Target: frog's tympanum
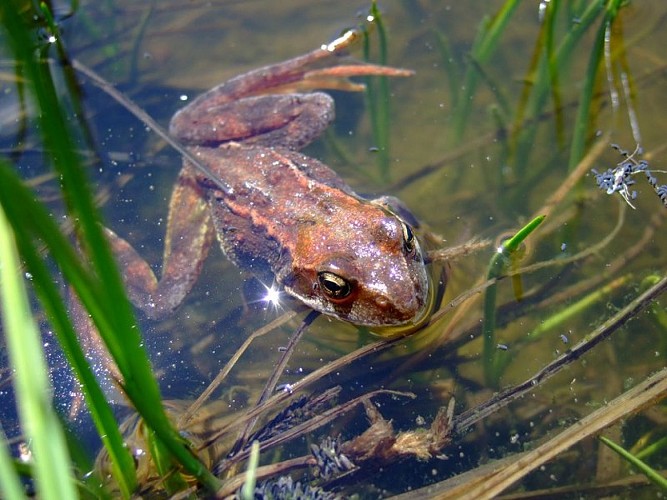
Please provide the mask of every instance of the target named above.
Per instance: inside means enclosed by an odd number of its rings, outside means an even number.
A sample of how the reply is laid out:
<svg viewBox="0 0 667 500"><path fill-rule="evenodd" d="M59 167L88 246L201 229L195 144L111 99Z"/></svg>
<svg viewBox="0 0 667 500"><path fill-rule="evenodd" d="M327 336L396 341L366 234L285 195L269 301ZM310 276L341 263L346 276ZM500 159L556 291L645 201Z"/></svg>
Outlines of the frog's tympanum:
<svg viewBox="0 0 667 500"><path fill-rule="evenodd" d="M323 314L372 329L417 326L428 314L432 295L421 248L411 226L391 198L367 201L356 194L339 176L321 162L297 152L320 135L334 118L332 97L313 89L334 88L352 91L358 87L345 79L350 76L365 75L406 76L408 71L362 63L342 65L339 55L346 44L339 41L304 55L238 76L206 92L180 111L171 119L170 130L212 174L207 176L185 161L171 198L161 280L157 280L147 263L123 240L109 232L115 252L119 257L131 298L149 317L160 317L177 307L196 281L204 259L215 235L228 258L241 268L250 271L267 284L274 283L290 295Z"/></svg>

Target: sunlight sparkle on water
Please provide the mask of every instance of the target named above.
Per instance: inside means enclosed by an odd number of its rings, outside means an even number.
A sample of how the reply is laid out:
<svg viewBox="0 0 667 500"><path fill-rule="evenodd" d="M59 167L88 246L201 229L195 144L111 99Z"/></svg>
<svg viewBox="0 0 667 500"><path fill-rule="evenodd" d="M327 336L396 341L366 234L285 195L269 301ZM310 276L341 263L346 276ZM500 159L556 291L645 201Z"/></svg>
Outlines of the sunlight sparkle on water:
<svg viewBox="0 0 667 500"><path fill-rule="evenodd" d="M282 307L280 301L281 290L275 284L270 286L264 285L266 292L262 300L266 305L267 307L270 306L274 309L281 309Z"/></svg>

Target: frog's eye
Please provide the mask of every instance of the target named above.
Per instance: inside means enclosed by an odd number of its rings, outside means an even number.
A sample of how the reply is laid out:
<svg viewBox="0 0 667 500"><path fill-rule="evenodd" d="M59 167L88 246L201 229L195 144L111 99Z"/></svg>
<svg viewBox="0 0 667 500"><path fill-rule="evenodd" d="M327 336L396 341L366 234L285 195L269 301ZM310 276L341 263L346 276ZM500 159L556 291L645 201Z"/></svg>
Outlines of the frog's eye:
<svg viewBox="0 0 667 500"><path fill-rule="evenodd" d="M352 286L349 281L334 273L327 271L318 272L318 280L321 288L328 297L333 300L340 300L346 298L352 292Z"/></svg>
<svg viewBox="0 0 667 500"><path fill-rule="evenodd" d="M415 237L413 232L409 225L402 221L401 222L403 234L403 246L406 253L410 254L415 251Z"/></svg>

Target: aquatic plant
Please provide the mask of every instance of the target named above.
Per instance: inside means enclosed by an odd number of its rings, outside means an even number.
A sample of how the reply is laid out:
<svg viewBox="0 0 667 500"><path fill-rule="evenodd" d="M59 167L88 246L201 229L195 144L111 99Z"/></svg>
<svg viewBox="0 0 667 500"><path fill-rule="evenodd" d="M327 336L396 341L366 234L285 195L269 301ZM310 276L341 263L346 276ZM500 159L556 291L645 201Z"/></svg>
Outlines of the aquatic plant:
<svg viewBox="0 0 667 500"><path fill-rule="evenodd" d="M618 2L541 2L538 8L510 0L478 23L477 39L440 28L452 15L440 7L406 2L378 18L383 24L367 34L366 43L386 45L384 49L369 47L369 56L400 58L403 45L413 47L410 57L431 57L421 73L440 62L441 74L424 82L419 71L410 84L437 91L438 97L393 95L372 81L368 95L369 131L349 125L363 142L387 152L377 171L389 190L425 203L421 213L448 241L430 234L428 258L435 263L454 262L452 274L437 277L450 282L441 308L418 335L378 338L337 323L303 321L303 311L290 311L268 323L261 304L243 303L244 311L217 308L156 325L135 320L99 229L101 220L91 189L97 167L117 162L118 151L100 153L86 95L102 88L104 103L120 95L141 121L150 115L132 104L125 90L144 105L158 95L152 114L164 108L165 95L188 96L194 91L156 85L143 95L135 91L144 58L155 57L141 45L144 38L173 32L160 24L160 34L150 33L157 18L173 11L173 2L133 8L130 28L116 11L104 11L106 23L87 22L96 72L71 56L59 27L66 15L12 0L0 4L0 16L12 53L24 140L34 122L44 134L30 146L57 168L47 186L23 178L25 145L11 144L0 162L0 204L10 220L1 242L17 241L21 264L1 258L40 304L32 313L21 307L22 319L56 335L80 384L104 447L94 466L69 431L65 443L51 440L61 457L52 473L87 497L169 494L269 495L300 495L323 498L369 493L482 497L496 495L523 480L522 486L558 494L566 487L585 495L595 487L618 493L620 487L599 477L593 487L573 475L583 467L576 444L602 431L660 470L663 426L639 412L667 394L664 293L667 283L658 254L664 209L646 214L632 193L644 183L665 203L665 185L660 183L660 148L630 153L617 148L622 160L606 160L612 120L602 115L613 100L609 88L628 81L625 106L634 110L633 73L624 61L631 43L658 31L646 20L625 44L625 6ZM74 332L62 294L63 275L94 318L120 370L118 386L138 412L120 421ZM161 354L152 358L158 375L153 376L138 325L154 329L175 343L184 338L198 347L190 353L178 343L177 377L188 400L172 401L159 394ZM0 452L0 487L8 498L21 496L19 479L34 478L40 494L39 450L6 419L2 428L20 442L27 463L11 462L7 445ZM432 126L409 137L432 139L417 146L421 164L382 163L401 153L401 136L410 134L414 115L431 113ZM534 41L534 58L511 74L503 64L518 47L506 45L516 29L525 28L528 11L536 30L520 39ZM159 163L162 149L150 141L142 150L121 152L134 159L117 170L125 180L141 169L141 157ZM601 193L616 194L639 210L618 209L583 179L600 164L614 166L593 171ZM206 33L211 11L196 19L191 6L197 38ZM486 239L506 230L513 238L499 240L490 258ZM602 455L593 439L584 449L589 464ZM113 64L116 87L95 76ZM215 270L218 286L201 294L216 295L230 277ZM484 235L450 249L460 232ZM243 321L251 332L242 343L233 327ZM447 478L469 470L465 484L452 485ZM193 357L204 375L187 379ZM126 131L144 128L135 120L118 135L126 142ZM618 375L624 378L604 392L600 386ZM533 477L552 473L557 480L537 483ZM407 43L391 38L408 27ZM623 328L639 324L641 335ZM177 168L177 153L165 161ZM99 2L88 9L111 9ZM643 80L649 90L656 80ZM553 438L536 445L548 433Z"/></svg>

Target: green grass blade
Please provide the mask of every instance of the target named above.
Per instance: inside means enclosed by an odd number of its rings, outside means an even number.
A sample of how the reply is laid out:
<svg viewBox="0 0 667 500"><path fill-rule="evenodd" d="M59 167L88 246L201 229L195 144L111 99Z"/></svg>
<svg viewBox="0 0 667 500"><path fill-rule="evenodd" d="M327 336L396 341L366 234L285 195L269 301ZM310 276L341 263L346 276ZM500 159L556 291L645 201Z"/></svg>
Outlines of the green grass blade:
<svg viewBox="0 0 667 500"><path fill-rule="evenodd" d="M78 223L81 242L99 280L104 286L97 287L95 291L105 304L113 304L113 314L105 315L109 323L100 328L100 332L116 359L123 374L130 375L130 380L137 380L136 375L150 373L148 362L135 374L128 373L139 368L140 363L136 348L140 341L130 304L126 298L120 276L115 266L111 251L102 233L100 217L94 204L92 196L65 117L55 89L49 67L44 60L36 60L31 50L31 41L27 34L27 29L21 26L21 19L13 13L12 8L5 8L3 13L7 19L6 26L17 58L25 62L25 70L41 112L41 127L46 148L51 152L51 159L60 176L65 201L70 213ZM155 384L146 383L144 396L159 401L159 393ZM133 337L123 339L113 338L118 335Z"/></svg>
<svg viewBox="0 0 667 500"><path fill-rule="evenodd" d="M85 443L76 426L71 426L64 420L63 415L59 415L63 429L64 429L72 464L77 473L78 480L77 484L78 490L82 499L106 500L111 500L112 496L107 485L101 474L97 471L86 442ZM116 472L112 469L111 473L116 477ZM117 491L114 497L120 497ZM126 446L126 451L129 451Z"/></svg>
<svg viewBox="0 0 667 500"><path fill-rule="evenodd" d="M482 328L484 341L483 354L485 379L489 386L497 388L500 375L498 368L499 364L495 332L497 284L493 284L486 289L484 299L484 315ZM523 227L513 236L503 242L501 246L494 254L490 262L486 278L490 280L500 277L505 271L512 254L518 250L521 244L544 220L546 216L538 216Z"/></svg>
<svg viewBox="0 0 667 500"><path fill-rule="evenodd" d="M256 476L259 461L260 443L256 439L251 446L250 454L247 467L246 478L241 491L241 496L242 500L252 500L255 498Z"/></svg>
<svg viewBox="0 0 667 500"><path fill-rule="evenodd" d="M464 133L479 78L478 67L487 62L498 46L498 41L516 9L520 3L520 0L507 0L495 16L490 20L483 20L477 39L471 53L472 62L468 65L464 79L464 92L459 101L460 106L455 113L454 122L455 140L459 141Z"/></svg>
<svg viewBox="0 0 667 500"><path fill-rule="evenodd" d="M514 152L516 174L522 177L530 158L530 152L533 146L538 127L526 127L525 122L532 119L536 119L542 112L546 104L550 91L551 72L563 73L569 64L574 50L583 36L594 23L604 8L604 3L599 0L591 0L582 13L578 18L578 22L573 24L557 48L552 54L552 58L546 64L542 58L537 68L532 69L529 78L529 89L532 94L530 99L526 98L529 103L525 108L520 107L514 121L516 134L513 141L515 145Z"/></svg>
<svg viewBox="0 0 667 500"><path fill-rule="evenodd" d="M99 284L95 282L90 270L83 265L80 257L67 239L60 231L59 227L47 211L45 207L35 201L35 196L22 182L10 165L0 162L0 200L18 236L25 234L24 238L19 238L19 244L23 241L30 241L32 236L44 242L69 283L76 285L78 295L88 310L97 320L100 331L108 331L113 329L113 325L107 319L113 313L113 309L104 300ZM122 344L119 340L115 349L122 350ZM38 273L38 269L31 269L31 272ZM38 257L35 262L42 262Z"/></svg>
<svg viewBox="0 0 667 500"><path fill-rule="evenodd" d="M633 455L640 460L658 453L663 453L667 447L667 436L666 436L650 444L640 450Z"/></svg>
<svg viewBox="0 0 667 500"><path fill-rule="evenodd" d="M595 90L596 76L602 60L605 36L608 26L606 22L603 22L599 29L595 39L593 50L591 52L585 80L580 99L575 122L568 166L569 170L572 170L583 156L588 139L587 130L589 126L593 96Z"/></svg>
<svg viewBox="0 0 667 500"><path fill-rule="evenodd" d="M22 426L35 457L36 481L40 497L46 499L60 500L77 498L65 438L58 419L53 409L51 399L52 389L49 382L47 365L42 350L41 338L30 309L21 271L21 267L13 233L3 211L0 208L0 277L2 296L2 317L9 355L15 374L14 384Z"/></svg>
<svg viewBox="0 0 667 500"><path fill-rule="evenodd" d="M0 497L10 500L21 500L27 498L24 491L18 474L13 464L11 455L4 432L0 425Z"/></svg>
<svg viewBox="0 0 667 500"><path fill-rule="evenodd" d="M141 335L135 321L132 308L125 294L121 278L102 230L99 214L94 204L85 174L70 135L69 123L65 116L53 83L50 66L44 60L36 59L28 29L19 15L18 0L7 0L0 4L1 19L8 34L8 41L17 59L22 61L26 77L39 109L40 127L45 145L61 181L63 196L71 218L76 221L82 248L92 267L95 279L94 289L100 304L105 304L93 312L93 319L104 341L121 371L123 389L146 422L156 433L179 462L205 486L213 490L217 489L218 481L189 450L184 441L170 423L162 407L160 393L143 346ZM83 302L84 297L77 291Z"/></svg>
<svg viewBox="0 0 667 500"><path fill-rule="evenodd" d="M390 132L390 95L388 77L366 77L366 96L374 141L377 148L377 162L380 175L384 182L389 182L391 177L390 166L389 138ZM387 65L387 37L381 13L374 0L370 6L369 16L372 20L372 27L377 30L378 46L378 64ZM370 50L370 30L366 28L363 32L363 51L365 60L370 61L371 57Z"/></svg>
<svg viewBox="0 0 667 500"><path fill-rule="evenodd" d="M631 279L631 275L626 275L620 277L605 285L599 288L562 310L542 320L537 327L527 335L531 340L535 340L545 333L558 327L570 320L581 314L593 305L609 298L610 295L620 287L625 284Z"/></svg>
<svg viewBox="0 0 667 500"><path fill-rule="evenodd" d="M667 491L667 479L644 462L633 455L620 446L604 436L599 436L599 440L618 454L625 460L645 476L657 486L664 491Z"/></svg>
<svg viewBox="0 0 667 500"><path fill-rule="evenodd" d="M535 106L529 107L532 98L537 94L536 90L550 84L554 102L557 134L560 129L559 118L562 114L559 110L560 96L558 90L558 84L563 68L558 66L554 46L555 42L554 37L556 26L558 7L561 2L549 2L546 7L539 34L536 38L529 68L524 79L524 84L514 116L513 131L521 131L525 124L526 117L535 110Z"/></svg>
<svg viewBox="0 0 667 500"><path fill-rule="evenodd" d="M569 170L574 169L584 155L586 145L589 138L587 133L590 124L591 110L598 70L601 66L603 57L605 40L621 5L624 0L610 0L607 5L606 13L596 35L594 45L592 50L587 68L586 77L580 100L574 128L572 146L571 144L569 163Z"/></svg>
<svg viewBox="0 0 667 500"><path fill-rule="evenodd" d="M150 455L161 478L164 489L169 495L173 495L188 488L188 484L180 473L175 464L172 455L162 442L151 429L142 426L141 431L143 436L143 440L147 445Z"/></svg>
<svg viewBox="0 0 667 500"><path fill-rule="evenodd" d="M49 247L61 266L72 270L68 273L70 282L80 282L80 289L88 287L85 295L94 298L96 294L76 254L42 206L24 185L9 165L0 162L0 199L14 228L19 249L26 265L33 278L32 282L37 294L69 363L81 384L93 420L112 461L114 476L123 495L128 497L136 485L134 461L126 447L111 408L83 352L59 291L54 284L50 273L34 245L31 234L39 234ZM99 309L97 305L92 305L91 310Z"/></svg>
<svg viewBox="0 0 667 500"><path fill-rule="evenodd" d="M558 12L561 2L548 2L546 9L544 21L545 31L545 53L548 64L549 81L550 85L553 104L555 132L558 144L561 145L565 143L565 127L560 84L561 77L561 72L555 62L555 39L556 23Z"/></svg>

